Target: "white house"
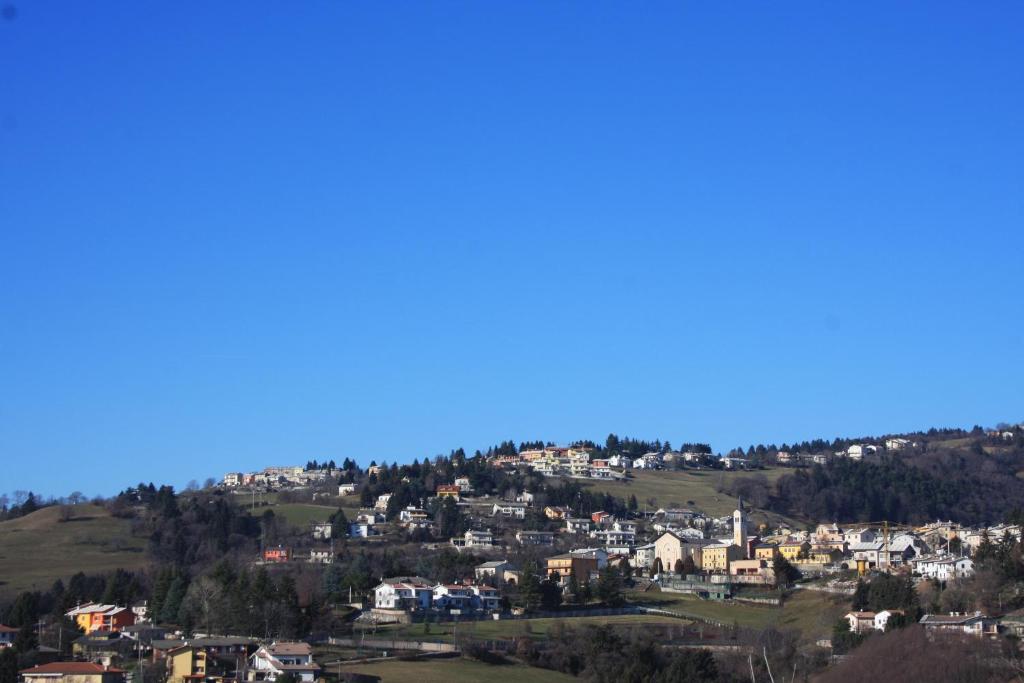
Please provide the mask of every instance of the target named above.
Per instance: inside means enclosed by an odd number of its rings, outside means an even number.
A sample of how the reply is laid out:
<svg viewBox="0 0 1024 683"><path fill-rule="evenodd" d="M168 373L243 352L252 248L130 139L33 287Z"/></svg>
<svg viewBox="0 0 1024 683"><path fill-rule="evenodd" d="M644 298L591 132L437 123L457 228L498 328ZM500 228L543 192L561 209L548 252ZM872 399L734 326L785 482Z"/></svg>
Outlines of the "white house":
<svg viewBox="0 0 1024 683"><path fill-rule="evenodd" d="M592 523L590 519L582 518L568 518L565 520L566 524L566 532L577 534L580 533L586 533L590 531Z"/></svg>
<svg viewBox="0 0 1024 683"><path fill-rule="evenodd" d="M634 544L636 535L635 532L627 531L620 531L612 529L613 530L604 530L592 532L589 535L603 545L608 546L630 546Z"/></svg>
<svg viewBox="0 0 1024 683"><path fill-rule="evenodd" d="M354 522L349 524L349 535L352 537L366 538L372 536L378 535L378 534L373 523L367 522Z"/></svg>
<svg viewBox="0 0 1024 683"><path fill-rule="evenodd" d="M920 622L929 633L963 633L979 637L997 634L997 620L988 617L979 612L971 614L959 613L954 612L947 615L941 614L927 614L921 617Z"/></svg>
<svg viewBox="0 0 1024 683"><path fill-rule="evenodd" d="M500 582L504 580L504 574L505 570L510 569L511 565L505 560L497 560L483 563L475 567L475 576L477 580L483 580L490 579L496 582Z"/></svg>
<svg viewBox="0 0 1024 683"><path fill-rule="evenodd" d="M338 487L338 496L345 496L354 494L356 489L356 485L352 483L345 484L340 484Z"/></svg>
<svg viewBox="0 0 1024 683"><path fill-rule="evenodd" d="M449 609L468 610L474 608L475 596L471 587L461 584L439 584L433 587L433 606L438 609Z"/></svg>
<svg viewBox="0 0 1024 683"><path fill-rule="evenodd" d="M911 561L914 571L926 578L931 578L943 581L958 577L968 577L974 574L973 559L946 555L942 556L920 557Z"/></svg>
<svg viewBox="0 0 1024 683"><path fill-rule="evenodd" d="M486 530L467 530L463 536L459 537L455 537L451 539L451 545L461 548L488 547L493 546L493 536L491 532Z"/></svg>
<svg viewBox="0 0 1024 683"><path fill-rule="evenodd" d="M869 632L874 629L875 618L876 614L870 611L858 612L848 612L844 617L847 621L851 632L860 634Z"/></svg>
<svg viewBox="0 0 1024 683"><path fill-rule="evenodd" d="M911 445L909 440L902 438L890 438L885 441L885 445L886 449L896 451L901 450Z"/></svg>
<svg viewBox="0 0 1024 683"><path fill-rule="evenodd" d="M262 681L275 681L277 677L286 673L292 674L303 683L314 683L318 677L321 668L313 660L310 644L298 642L275 642L271 644L260 647L249 659L250 668L249 673L249 680Z"/></svg>
<svg viewBox="0 0 1024 683"><path fill-rule="evenodd" d="M554 544L554 533L542 531L529 531L521 530L516 533L516 539L521 545L540 546L549 546Z"/></svg>
<svg viewBox="0 0 1024 683"><path fill-rule="evenodd" d="M883 610L875 614L874 621L874 630L885 632L889 621L895 615L904 616L906 611L902 610Z"/></svg>
<svg viewBox="0 0 1024 683"><path fill-rule="evenodd" d="M12 646L19 630L19 629L0 624L0 648Z"/></svg>
<svg viewBox="0 0 1024 683"><path fill-rule="evenodd" d="M332 524L324 522L314 522L312 525L312 537L316 540L329 540L332 535Z"/></svg>
<svg viewBox="0 0 1024 683"><path fill-rule="evenodd" d="M393 494L390 493L385 493L378 496L375 502L374 509L380 511L386 511L390 500Z"/></svg>
<svg viewBox="0 0 1024 683"><path fill-rule="evenodd" d="M654 543L636 547L632 562L633 566L639 568L652 568L656 552Z"/></svg>
<svg viewBox="0 0 1024 683"><path fill-rule="evenodd" d="M525 519L525 515L527 507L525 503L501 501L493 505L492 512L492 516L498 517L499 516L521 520Z"/></svg>
<svg viewBox="0 0 1024 683"><path fill-rule="evenodd" d="M433 591L431 584L418 577L396 577L383 580L374 590L376 607L386 609L427 609L432 605Z"/></svg>

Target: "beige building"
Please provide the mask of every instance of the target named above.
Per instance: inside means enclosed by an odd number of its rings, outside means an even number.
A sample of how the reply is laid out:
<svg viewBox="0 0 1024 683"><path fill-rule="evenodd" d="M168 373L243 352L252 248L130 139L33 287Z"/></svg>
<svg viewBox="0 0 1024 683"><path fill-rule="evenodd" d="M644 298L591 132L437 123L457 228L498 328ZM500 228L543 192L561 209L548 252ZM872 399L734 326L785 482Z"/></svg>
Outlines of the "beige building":
<svg viewBox="0 0 1024 683"><path fill-rule="evenodd" d="M704 543L695 539L684 539L670 531L666 531L654 543L655 561L660 560L663 571L674 571L676 561L683 561L687 556L692 557L697 569L701 569L703 565L702 551Z"/></svg>
<svg viewBox="0 0 1024 683"><path fill-rule="evenodd" d="M703 569L708 572L715 573L727 573L731 562L739 560L745 559L745 552L744 548L727 542L720 542L702 547Z"/></svg>
<svg viewBox="0 0 1024 683"><path fill-rule="evenodd" d="M810 552L811 545L808 541L788 541L779 545L778 549L781 555L786 559L791 562L797 559L801 553L806 554Z"/></svg>
<svg viewBox="0 0 1024 683"><path fill-rule="evenodd" d="M20 672L22 680L26 683L124 683L126 674L125 670L88 662L55 662L36 666Z"/></svg>

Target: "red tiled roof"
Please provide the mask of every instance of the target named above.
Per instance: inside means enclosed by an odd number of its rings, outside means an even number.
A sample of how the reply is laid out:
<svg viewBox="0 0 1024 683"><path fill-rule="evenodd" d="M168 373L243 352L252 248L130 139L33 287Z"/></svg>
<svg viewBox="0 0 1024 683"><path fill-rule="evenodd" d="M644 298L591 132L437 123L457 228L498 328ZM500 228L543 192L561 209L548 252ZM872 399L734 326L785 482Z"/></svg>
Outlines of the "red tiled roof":
<svg viewBox="0 0 1024 683"><path fill-rule="evenodd" d="M20 673L24 675L57 674L89 675L107 673L126 673L125 670L111 667L106 669L101 665L89 662L55 662L36 666L29 669L23 670Z"/></svg>
<svg viewBox="0 0 1024 683"><path fill-rule="evenodd" d="M0 633L17 633L19 629L0 624Z"/></svg>

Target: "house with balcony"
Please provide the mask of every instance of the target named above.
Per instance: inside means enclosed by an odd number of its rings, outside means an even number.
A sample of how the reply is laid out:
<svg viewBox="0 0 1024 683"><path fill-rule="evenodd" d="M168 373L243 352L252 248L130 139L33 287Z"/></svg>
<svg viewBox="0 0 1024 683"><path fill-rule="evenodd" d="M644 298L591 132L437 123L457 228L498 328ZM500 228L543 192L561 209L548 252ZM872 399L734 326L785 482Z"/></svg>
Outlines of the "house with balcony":
<svg viewBox="0 0 1024 683"><path fill-rule="evenodd" d="M247 672L247 681L273 681L285 674L291 674L302 683L315 683L320 673L320 667L314 662L311 646L303 642L275 642L259 648L249 659L249 668Z"/></svg>
<svg viewBox="0 0 1024 683"><path fill-rule="evenodd" d="M384 580L374 588L374 603L377 608L388 609L401 609L410 610L427 609L431 606L433 599L433 587L430 582L419 577L396 577Z"/></svg>

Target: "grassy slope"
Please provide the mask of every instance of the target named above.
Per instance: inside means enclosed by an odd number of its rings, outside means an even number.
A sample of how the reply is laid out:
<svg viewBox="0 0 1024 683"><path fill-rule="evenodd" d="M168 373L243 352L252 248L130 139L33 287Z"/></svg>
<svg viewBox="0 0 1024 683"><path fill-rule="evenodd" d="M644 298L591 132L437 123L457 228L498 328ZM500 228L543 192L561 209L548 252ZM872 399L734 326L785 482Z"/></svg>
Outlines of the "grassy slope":
<svg viewBox="0 0 1024 683"><path fill-rule="evenodd" d="M658 507L694 507L712 516L730 515L736 506L736 499L716 491L720 482L725 483L738 478L762 475L772 484L780 477L794 470L783 468L773 468L754 472L734 472L710 470L654 471L637 470L633 472L635 478L625 481L602 481L590 484L594 489L624 498L635 495L642 510L649 497L656 499ZM773 513L761 513L753 515L763 521L767 516L774 521L785 519Z"/></svg>
<svg viewBox="0 0 1024 683"><path fill-rule="evenodd" d="M612 615L565 618L565 619L544 618L521 620L473 621L458 624L457 628L460 636L471 636L478 639L498 639L511 638L527 635L543 637L553 625L559 621L568 626L578 627L587 624L613 624L617 626L640 626L665 623L678 624L689 623L684 620L669 617L653 615ZM429 634L425 634L423 624L417 624L387 628L378 627L377 633L380 637L448 642L452 640L453 623L431 623ZM368 637L372 637L372 628L366 632Z"/></svg>
<svg viewBox="0 0 1024 683"><path fill-rule="evenodd" d="M243 508L248 510L257 518L267 510L272 510L276 516L285 518L289 525L305 529L313 522L326 522L330 515L336 511L337 507L330 505L325 505L301 503L280 503L282 504L258 505L253 509L247 505L242 504ZM358 511L354 508L346 508L345 513L351 520Z"/></svg>
<svg viewBox="0 0 1024 683"><path fill-rule="evenodd" d="M380 676L385 683L401 681L416 681L420 683L467 683L480 681L510 683L560 683L578 680L571 676L543 669L518 664L494 666L463 659L436 659L412 662L402 661L394 661L342 666L342 671L355 672L371 675Z"/></svg>
<svg viewBox="0 0 1024 683"><path fill-rule="evenodd" d="M74 518L66 522L61 521L58 507L49 507L21 518L0 523L0 593L7 594L29 589L47 589L59 578L65 581L79 570L88 574L105 572L120 568L131 569L143 567L148 563L145 551L145 541L131 536L130 521L111 517L103 508L91 505L74 506Z"/></svg>
<svg viewBox="0 0 1024 683"><path fill-rule="evenodd" d="M849 610L849 598L836 596L816 591L801 590L793 593L781 607L760 606L733 602L719 602L704 600L683 594L648 592L630 596L631 598L649 605L705 617L728 624L735 622L744 627L763 629L773 626L781 630L794 629L801 631L802 638L808 641L829 636L836 621Z"/></svg>

